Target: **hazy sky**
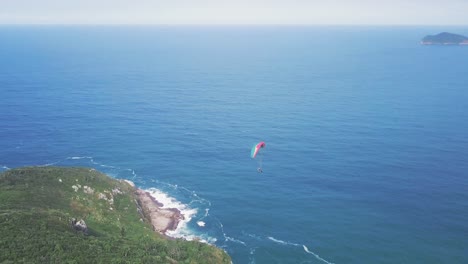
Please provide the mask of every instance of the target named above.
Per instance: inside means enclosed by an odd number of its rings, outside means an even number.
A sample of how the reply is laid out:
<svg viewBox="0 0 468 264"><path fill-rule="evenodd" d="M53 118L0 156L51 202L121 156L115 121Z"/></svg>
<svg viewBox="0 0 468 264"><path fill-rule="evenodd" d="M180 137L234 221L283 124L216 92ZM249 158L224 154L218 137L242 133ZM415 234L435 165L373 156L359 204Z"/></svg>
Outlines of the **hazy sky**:
<svg viewBox="0 0 468 264"><path fill-rule="evenodd" d="M445 25L449 24L468 25L468 0L0 0L0 23L12 24L21 23L34 24L38 23L43 24L388 24Z"/></svg>

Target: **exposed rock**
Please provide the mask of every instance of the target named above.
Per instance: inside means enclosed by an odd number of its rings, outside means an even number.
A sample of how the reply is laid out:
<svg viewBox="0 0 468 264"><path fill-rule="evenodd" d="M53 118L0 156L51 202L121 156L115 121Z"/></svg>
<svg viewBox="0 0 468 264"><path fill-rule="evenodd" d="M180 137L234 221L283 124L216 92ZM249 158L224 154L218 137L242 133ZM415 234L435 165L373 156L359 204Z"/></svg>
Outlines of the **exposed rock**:
<svg viewBox="0 0 468 264"><path fill-rule="evenodd" d="M112 191L113 195L122 194L123 192L119 189L121 188L114 188Z"/></svg>
<svg viewBox="0 0 468 264"><path fill-rule="evenodd" d="M138 198L138 203L143 210L142 211L145 217L149 220L152 225L154 230L160 233L164 234L168 230L175 230L177 227L179 222L185 218L178 209L172 208L162 208L162 204L157 201L148 193L142 190L138 189L136 193Z"/></svg>
<svg viewBox="0 0 468 264"><path fill-rule="evenodd" d="M98 193L98 199L101 199L106 201L111 205L115 204L114 203L114 199L112 193L110 193L106 191L103 191L106 193Z"/></svg>
<svg viewBox="0 0 468 264"><path fill-rule="evenodd" d="M107 199L106 195L102 193L98 193L98 199L100 199L107 200Z"/></svg>
<svg viewBox="0 0 468 264"><path fill-rule="evenodd" d="M88 228L84 220L82 219L78 221L74 218L72 218L71 221L71 226L72 226L74 230L82 232L85 234L88 234Z"/></svg>
<svg viewBox="0 0 468 264"><path fill-rule="evenodd" d="M85 186L83 188L84 193L89 194L94 194L94 191L91 187Z"/></svg>

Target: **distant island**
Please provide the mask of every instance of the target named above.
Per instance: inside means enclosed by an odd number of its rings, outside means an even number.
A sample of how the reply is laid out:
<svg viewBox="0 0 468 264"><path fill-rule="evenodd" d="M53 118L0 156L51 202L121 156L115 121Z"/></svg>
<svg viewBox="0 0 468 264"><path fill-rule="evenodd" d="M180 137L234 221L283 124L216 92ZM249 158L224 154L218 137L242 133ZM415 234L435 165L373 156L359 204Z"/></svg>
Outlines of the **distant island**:
<svg viewBox="0 0 468 264"><path fill-rule="evenodd" d="M428 35L424 37L421 41L422 46L423 45L468 45L468 37L461 35L445 32L443 32L436 35Z"/></svg>
<svg viewBox="0 0 468 264"><path fill-rule="evenodd" d="M146 192L135 187L132 182L114 179L91 168L32 167L7 170L0 175L0 263L201 263L231 263L231 259L226 252L211 245L196 241L189 241L167 237L165 231L177 228L177 224L184 217L177 209L165 208Z"/></svg>

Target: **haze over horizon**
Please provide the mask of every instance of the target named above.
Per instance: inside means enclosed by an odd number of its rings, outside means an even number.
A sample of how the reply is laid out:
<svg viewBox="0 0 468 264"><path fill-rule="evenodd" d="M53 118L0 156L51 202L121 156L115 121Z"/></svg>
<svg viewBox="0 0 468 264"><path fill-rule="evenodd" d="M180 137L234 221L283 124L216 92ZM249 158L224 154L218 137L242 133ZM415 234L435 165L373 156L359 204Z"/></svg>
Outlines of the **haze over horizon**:
<svg viewBox="0 0 468 264"><path fill-rule="evenodd" d="M248 24L323 25L468 25L468 17L465 12L468 8L468 1L458 0L415 0L410 2L403 0L382 1L360 0L332 0L328 1L318 0L240 0L236 1L228 0L200 0L196 1L180 0L167 1L157 0L140 0L136 1L124 0L102 0L98 1L86 0L66 0L62 1L46 0L41 1L27 0L2 0L0 4L0 24L128 24L221 25L225 24L244 25Z"/></svg>

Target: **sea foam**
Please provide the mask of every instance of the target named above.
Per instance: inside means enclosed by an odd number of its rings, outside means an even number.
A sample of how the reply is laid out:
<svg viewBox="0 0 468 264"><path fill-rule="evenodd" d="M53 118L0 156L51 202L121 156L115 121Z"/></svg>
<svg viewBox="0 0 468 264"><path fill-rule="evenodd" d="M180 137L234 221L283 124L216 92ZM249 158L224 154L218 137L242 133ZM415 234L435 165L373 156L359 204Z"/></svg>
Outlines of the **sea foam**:
<svg viewBox="0 0 468 264"><path fill-rule="evenodd" d="M162 208L174 208L180 211L184 218L184 219L180 221L176 229L174 230L167 230L166 235L177 238L183 238L189 240L193 240L197 238L188 228L187 224L191 221L193 217L197 212L197 208L191 208L176 199L176 198L172 197L160 190L155 188L151 188L146 191L160 203L162 204Z"/></svg>
<svg viewBox="0 0 468 264"><path fill-rule="evenodd" d="M285 241L269 236L268 239L276 243L284 245L288 245L293 246L302 247L306 253L313 255L315 258L325 263L330 264L334 264L320 257L317 253L310 251L307 247L307 246L295 243Z"/></svg>

